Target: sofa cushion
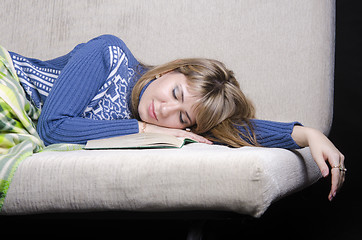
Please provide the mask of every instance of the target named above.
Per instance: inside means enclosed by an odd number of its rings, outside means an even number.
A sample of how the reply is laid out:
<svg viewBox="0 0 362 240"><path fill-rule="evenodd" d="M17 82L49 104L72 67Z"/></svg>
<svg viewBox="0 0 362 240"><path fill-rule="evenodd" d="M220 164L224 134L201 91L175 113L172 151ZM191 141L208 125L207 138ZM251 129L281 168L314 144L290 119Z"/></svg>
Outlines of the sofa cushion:
<svg viewBox="0 0 362 240"><path fill-rule="evenodd" d="M296 151L292 151L281 149L274 149L247 147L236 149L220 146L194 143L187 145L180 149L122 150L85 150L65 152L48 151L35 154L22 162L16 173L4 203L2 214L25 214L51 212L97 211L117 210L138 211L216 210L229 211L259 217L264 213L271 203L318 180L321 176L317 166L311 157L308 148Z"/></svg>

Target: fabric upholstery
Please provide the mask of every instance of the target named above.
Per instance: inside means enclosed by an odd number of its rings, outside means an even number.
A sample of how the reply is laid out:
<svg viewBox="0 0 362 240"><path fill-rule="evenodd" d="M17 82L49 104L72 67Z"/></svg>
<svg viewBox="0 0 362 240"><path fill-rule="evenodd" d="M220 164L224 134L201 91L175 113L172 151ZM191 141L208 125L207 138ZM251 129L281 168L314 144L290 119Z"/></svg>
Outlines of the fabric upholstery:
<svg viewBox="0 0 362 240"><path fill-rule="evenodd" d="M320 176L319 169L310 156L309 149L305 149L294 152L282 149L253 148L249 147L233 149L223 146L213 146L202 144L189 144L180 149L124 150L53 152L43 152L32 156L25 160L17 171L4 203L3 214L15 214L51 212L98 211L116 210L139 211L217 210L230 211L257 217L261 216L272 202L280 198L316 181Z"/></svg>

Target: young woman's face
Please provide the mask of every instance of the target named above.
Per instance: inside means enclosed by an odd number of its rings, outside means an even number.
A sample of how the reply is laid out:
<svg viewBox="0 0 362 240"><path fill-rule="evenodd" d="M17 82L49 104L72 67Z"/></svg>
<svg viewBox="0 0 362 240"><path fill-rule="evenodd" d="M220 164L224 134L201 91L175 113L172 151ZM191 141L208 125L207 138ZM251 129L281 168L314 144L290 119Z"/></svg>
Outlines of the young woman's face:
<svg viewBox="0 0 362 240"><path fill-rule="evenodd" d="M196 121L196 117L193 106L198 99L188 91L187 78L182 73L174 72L168 72L152 82L146 89L141 97L138 109L139 115L142 121L164 127L181 129L195 125Z"/></svg>

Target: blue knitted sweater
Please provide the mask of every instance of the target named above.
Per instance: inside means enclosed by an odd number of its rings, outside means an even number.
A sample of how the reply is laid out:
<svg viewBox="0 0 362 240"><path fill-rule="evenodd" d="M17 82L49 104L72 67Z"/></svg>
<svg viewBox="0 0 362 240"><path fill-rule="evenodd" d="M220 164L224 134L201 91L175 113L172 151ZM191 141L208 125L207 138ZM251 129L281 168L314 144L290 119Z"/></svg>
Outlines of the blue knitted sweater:
<svg viewBox="0 0 362 240"><path fill-rule="evenodd" d="M28 98L37 108L41 109L41 114L37 124L37 131L46 145L63 142L72 143L84 143L88 140L138 133L138 121L132 118L130 110L131 92L135 84L146 70L139 63L121 39L111 35L104 35L93 39L86 43L77 45L70 53L61 57L46 61L24 57L16 53L10 52L17 73ZM277 147L291 149L299 148L292 138L291 133L296 122L286 123L261 120L251 120L259 144L266 147Z"/></svg>

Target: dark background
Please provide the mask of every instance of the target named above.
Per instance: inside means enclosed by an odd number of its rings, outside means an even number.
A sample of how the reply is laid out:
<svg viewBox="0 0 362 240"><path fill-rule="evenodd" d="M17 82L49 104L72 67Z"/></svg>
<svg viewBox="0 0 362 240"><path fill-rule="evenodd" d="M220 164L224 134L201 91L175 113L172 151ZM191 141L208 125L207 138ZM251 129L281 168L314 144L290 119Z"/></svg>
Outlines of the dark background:
<svg viewBox="0 0 362 240"><path fill-rule="evenodd" d="M362 170L361 158L359 154L361 147L362 126L360 122L362 118L362 11L360 0L337 0L336 37L335 72L335 96L333 125L329 137L346 158L346 166L348 170L344 186L331 203L327 200L330 184L330 179L323 179L307 189L287 197L273 204L261 218L257 219L235 215L223 217L222 219L215 219L207 215L208 219L203 226L205 233L204 239L243 239L247 238L258 239L266 238L283 239L342 239L346 240L355 239L362 239L362 218L361 181L359 177ZM185 239L187 231L194 222L182 215L175 219L170 219L167 214L155 219L144 217L128 220L120 219L115 215L104 216L100 215L85 214L80 216L60 215L53 217L46 216L38 217L9 217L0 219L0 229L3 233L16 226L20 229L16 234L35 236L57 237L66 236L81 236L85 237L94 236L113 237L121 239Z"/></svg>

